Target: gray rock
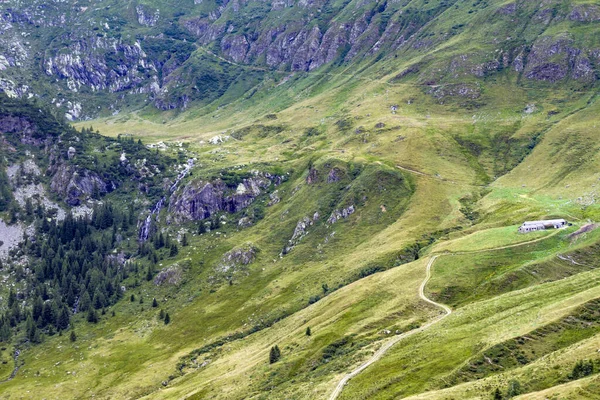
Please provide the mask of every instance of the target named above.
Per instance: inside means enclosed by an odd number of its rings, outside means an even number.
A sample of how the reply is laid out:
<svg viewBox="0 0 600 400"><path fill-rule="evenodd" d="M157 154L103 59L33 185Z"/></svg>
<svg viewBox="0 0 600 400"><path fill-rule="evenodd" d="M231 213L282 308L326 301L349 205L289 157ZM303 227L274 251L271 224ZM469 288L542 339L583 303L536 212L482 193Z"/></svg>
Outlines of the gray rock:
<svg viewBox="0 0 600 400"><path fill-rule="evenodd" d="M178 265L174 265L163 269L155 276L153 283L157 286L161 286L166 284L171 285L176 285L180 283L182 279L182 273L181 269Z"/></svg>
<svg viewBox="0 0 600 400"><path fill-rule="evenodd" d="M152 10L147 6L141 4L136 7L136 11L138 19L139 24L150 27L155 26L159 19L160 15L160 10L156 9Z"/></svg>
<svg viewBox="0 0 600 400"><path fill-rule="evenodd" d="M55 168L52 174L53 176L50 185L50 189L54 192L62 196L67 204L74 206L80 205L82 201L87 200L95 191L99 194L104 194L115 189L116 185L112 182L108 183L103 181L97 174L87 170L78 170L74 167L66 164L62 164Z"/></svg>
<svg viewBox="0 0 600 400"><path fill-rule="evenodd" d="M568 17L570 20L580 22L591 22L600 21L600 7L596 5L590 4L582 4L574 7Z"/></svg>
<svg viewBox="0 0 600 400"><path fill-rule="evenodd" d="M220 180L210 182L204 181L193 181L175 193L170 201L169 210L175 221L198 220L204 220L221 211L235 213L247 208L257 197L265 192L270 186L279 184L282 178L260 173L252 177L245 179L235 187L230 187Z"/></svg>
<svg viewBox="0 0 600 400"><path fill-rule="evenodd" d="M341 210L337 209L333 211L329 218L328 217L327 223L331 225L336 223L337 222L341 219L345 219L347 218L355 212L355 208L353 204Z"/></svg>

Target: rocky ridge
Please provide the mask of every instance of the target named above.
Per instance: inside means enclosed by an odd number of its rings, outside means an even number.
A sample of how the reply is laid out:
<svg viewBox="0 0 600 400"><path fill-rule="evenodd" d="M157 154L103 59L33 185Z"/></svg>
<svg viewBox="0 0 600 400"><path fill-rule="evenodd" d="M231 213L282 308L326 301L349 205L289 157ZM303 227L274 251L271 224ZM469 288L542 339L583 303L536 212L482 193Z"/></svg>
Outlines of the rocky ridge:
<svg viewBox="0 0 600 400"><path fill-rule="evenodd" d="M132 9L111 0L102 8L83 6L71 1L47 4L34 0L25 3L13 1L3 2L0 20L0 89L15 96L36 96L50 92L54 104L73 120L95 115L99 109L81 100L100 93L111 101L98 105L117 113L124 94L137 96L161 109L188 108L191 102L217 98L243 69L237 69L227 78L212 67L223 59L230 61L226 68L237 68L233 64L265 67L264 75L270 70L287 70L293 72L313 72L325 65L359 63L368 60L401 56L403 60L410 60L421 52L445 45L450 40L469 41L469 29L487 29L479 22L492 19L495 23L477 50L450 51L422 58L399 75L399 80L413 73L423 85L453 84L446 88L434 88L429 92L436 97L455 96L477 99L482 92L476 83L507 69L529 81L591 83L599 80L600 43L593 39L596 25L600 18L600 6L556 1L530 2L519 0L507 4L495 1L473 6L468 15L470 19L447 30L448 19L464 19L461 7L454 1L430 4L421 9L397 2L354 2L344 5L323 1L277 1L254 8L249 2L225 1L215 5L203 2L169 8L138 3ZM552 28L567 24L583 27L591 33L585 41L575 30L557 30ZM35 53L42 53L41 62L35 62ZM39 34L51 29L58 33L51 35ZM42 80L30 79L41 72ZM44 42L45 36L55 38ZM516 37L513 32L525 32ZM195 90L181 89L194 86Z"/></svg>

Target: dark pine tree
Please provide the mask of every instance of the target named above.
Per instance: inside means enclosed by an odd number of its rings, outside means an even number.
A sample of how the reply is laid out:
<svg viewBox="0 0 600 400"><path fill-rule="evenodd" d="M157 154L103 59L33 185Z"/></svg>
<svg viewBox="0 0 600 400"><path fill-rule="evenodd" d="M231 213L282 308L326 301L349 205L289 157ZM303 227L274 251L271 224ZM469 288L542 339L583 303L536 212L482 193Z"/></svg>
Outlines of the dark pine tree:
<svg viewBox="0 0 600 400"><path fill-rule="evenodd" d="M280 359L281 355L281 353L277 345L270 349L269 359L269 363L272 364L276 362Z"/></svg>
<svg viewBox="0 0 600 400"><path fill-rule="evenodd" d="M179 251L178 247L174 242L171 246L170 251L170 257L174 257L177 256Z"/></svg>
<svg viewBox="0 0 600 400"><path fill-rule="evenodd" d="M98 321L98 316L96 311L94 308L90 307L88 311L87 317L87 321L91 323L97 323Z"/></svg>

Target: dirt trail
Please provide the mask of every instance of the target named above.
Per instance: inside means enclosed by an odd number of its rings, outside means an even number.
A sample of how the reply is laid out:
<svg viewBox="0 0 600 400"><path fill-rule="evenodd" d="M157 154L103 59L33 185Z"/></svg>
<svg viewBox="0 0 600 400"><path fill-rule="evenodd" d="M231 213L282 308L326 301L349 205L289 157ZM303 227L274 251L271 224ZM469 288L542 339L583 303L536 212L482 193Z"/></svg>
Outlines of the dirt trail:
<svg viewBox="0 0 600 400"><path fill-rule="evenodd" d="M330 396L328 400L335 400L341 393L348 381L382 358L385 353L398 342L417 333L421 332L452 314L451 308L443 304L434 301L426 297L424 290L431 277L431 269L437 259L443 255L457 255L472 254L500 250L522 246L538 242L552 237L561 231L558 230L546 236L528 241L494 248L460 252L432 255L429 260L426 267L426 275L419 288L419 297L426 302L442 309L444 313L418 328L396 336L383 344L381 348L376 351L371 358L364 362L341 379Z"/></svg>
<svg viewBox="0 0 600 400"><path fill-rule="evenodd" d="M419 297L423 300L427 302L443 309L445 313L416 329L401 334L394 337L386 343L368 360L342 378L331 395L329 399L334 400L340 395L344 387L348 381L360 373L368 367L377 361L393 346L400 341L406 338L424 330L443 319L452 313L452 310L447 306L436 302L426 297L424 293L424 289L431 277L431 268L435 262L439 255L435 255L430 258L426 268L426 276L419 288Z"/></svg>

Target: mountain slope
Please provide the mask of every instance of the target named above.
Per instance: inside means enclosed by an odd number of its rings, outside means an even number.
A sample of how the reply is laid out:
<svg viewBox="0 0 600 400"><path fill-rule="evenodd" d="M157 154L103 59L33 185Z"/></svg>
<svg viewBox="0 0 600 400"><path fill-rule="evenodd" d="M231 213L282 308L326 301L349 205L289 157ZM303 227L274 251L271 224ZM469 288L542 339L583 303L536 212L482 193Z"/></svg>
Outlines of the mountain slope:
<svg viewBox="0 0 600 400"><path fill-rule="evenodd" d="M194 105L223 105L243 96L249 96L274 82L279 83L304 71L343 73L360 71L363 77L397 74L395 79L424 86L424 90L439 99L458 96L474 106L483 101L487 82L547 87L547 83L574 88L596 83L599 75L597 69L600 45L597 41L599 8L595 4L561 0L541 2L465 1L447 1L436 3L420 0L397 2L323 2L219 2L191 0L174 4L150 1L127 3L108 1L99 6L92 2L3 2L4 13L2 85L4 89L19 96L37 96L65 111L69 119L81 119L144 107L149 101L161 110L186 109Z"/></svg>
<svg viewBox="0 0 600 400"><path fill-rule="evenodd" d="M579 397L579 387L593 394L600 362L590 350L597 348L598 244L596 189L598 5L577 1L322 2L276 3L246 2L106 3L7 3L5 36L45 48L44 58L25 65L18 77L48 104L84 104L79 117L106 115L92 124L110 139L92 133L88 122L78 123L79 133L32 102L4 99L2 158L2 206L3 222L42 227L46 216L30 215L17 198L30 185L42 185L32 202L76 214L83 205L94 211L111 204L120 223L102 224L97 216L86 222L94 240L107 242L89 253L90 265L112 279L113 295L90 274L81 274L76 290L91 291L86 312L61 305L69 290L61 274L78 271L79 257L46 268L35 243L14 244L13 257L3 258L0 297L12 298L10 307L0 302L2 341L0 380L11 376L13 349L19 349L15 378L0 384L2 395L24 398L39 390L47 398L328 398L341 378L366 360L391 336L417 328L438 317L441 311L417 296L430 256L439 255L425 293L454 310L445 320L395 344L385 356L349 382L340 398L492 398L497 388L503 398L514 395ZM526 219L565 217L574 225L562 231L519 235L516 227ZM39 306L68 311L69 324L32 317ZM42 173L17 180L11 171L27 169L32 159ZM80 184L79 176L117 189L109 191ZM121 268L99 260L123 254L127 261ZM60 237L55 254L78 252ZM2 71L7 79L17 79L17 64ZM58 232L68 231L53 213L49 215ZM276 345L281 357L271 364L269 354Z"/></svg>

